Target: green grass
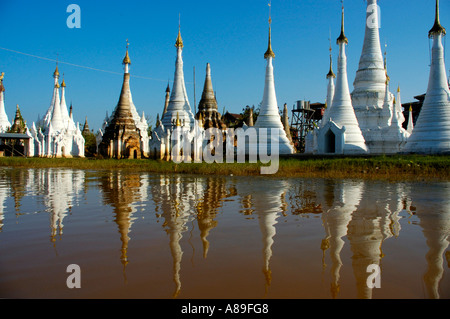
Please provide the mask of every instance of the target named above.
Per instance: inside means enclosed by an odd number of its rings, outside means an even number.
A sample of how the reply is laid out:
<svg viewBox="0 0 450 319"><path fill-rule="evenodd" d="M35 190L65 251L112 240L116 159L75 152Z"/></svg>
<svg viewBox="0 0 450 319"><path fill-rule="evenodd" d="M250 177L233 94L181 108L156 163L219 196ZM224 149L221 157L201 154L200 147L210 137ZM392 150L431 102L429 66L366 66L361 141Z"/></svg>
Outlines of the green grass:
<svg viewBox="0 0 450 319"><path fill-rule="evenodd" d="M423 179L427 178L440 179L450 179L450 156L444 156L397 155L391 156L343 157L297 156L280 159L278 172L272 176L281 177L314 177L337 178L376 178L400 180L405 179ZM184 163L178 164L171 162L144 159L138 160L92 159L70 158L64 159L4 157L0 159L0 166L9 167L44 168L56 167L93 170L116 169L162 173L198 174L209 175L219 175L254 176L261 175L261 167L269 164L253 163L224 163L220 164L194 163Z"/></svg>

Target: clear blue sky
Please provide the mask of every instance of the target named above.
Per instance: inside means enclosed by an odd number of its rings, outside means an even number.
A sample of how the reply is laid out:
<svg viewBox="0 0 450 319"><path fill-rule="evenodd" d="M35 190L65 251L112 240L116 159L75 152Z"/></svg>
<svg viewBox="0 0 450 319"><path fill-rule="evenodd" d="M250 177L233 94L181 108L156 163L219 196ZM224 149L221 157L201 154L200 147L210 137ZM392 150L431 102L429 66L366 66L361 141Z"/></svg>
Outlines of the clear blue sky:
<svg viewBox="0 0 450 319"><path fill-rule="evenodd" d="M123 63L127 38L130 43L131 71L131 86L134 102L138 110L150 116L153 126L157 113L162 113L167 83L173 81L176 53L174 45L178 30L179 13L181 16L181 28L184 45L183 57L186 84L191 105L194 109L193 69L196 69L196 101L199 102L203 86L206 63L211 63L214 90L217 94L220 113L225 106L227 111L238 113L247 105L258 105L262 99L264 85L265 63L263 56L267 48L268 22L268 0L233 0L149 1L139 0L117 1L55 0L48 1L0 0L0 72L5 72L6 110L11 122L14 116L16 103L20 105L23 115L29 126L48 109L52 95L55 61L58 53L60 74L65 73L67 104L73 103L75 120L83 124L86 115L91 128L99 129L106 113L111 114L118 100L122 83ZM314 102L324 102L326 97L326 76L329 64L329 44L330 30L336 71L337 46L336 41L340 31L340 0L272 0L272 44L276 57L274 61L276 88L279 107L287 103L290 109L296 100L305 99ZM434 21L435 0L380 0L381 14L380 36L383 50L385 41L388 46L388 69L391 80L391 92L395 93L399 84L401 88L403 102L414 101L413 96L425 93L427 88L430 58L428 32ZM366 5L364 0L346 0L345 4L346 22L345 28L349 43L347 49L349 82L351 91L362 48L366 15ZM67 28L67 6L73 3L81 7L81 29ZM441 23L450 31L450 0L441 0ZM450 66L447 40L446 45L447 71Z"/></svg>

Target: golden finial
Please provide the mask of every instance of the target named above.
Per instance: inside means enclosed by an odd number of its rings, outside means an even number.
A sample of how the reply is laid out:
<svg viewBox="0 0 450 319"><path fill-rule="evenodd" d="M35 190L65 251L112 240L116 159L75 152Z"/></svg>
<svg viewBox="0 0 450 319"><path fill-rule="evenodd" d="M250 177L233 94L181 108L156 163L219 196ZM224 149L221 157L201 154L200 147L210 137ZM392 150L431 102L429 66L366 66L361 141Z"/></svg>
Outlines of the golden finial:
<svg viewBox="0 0 450 319"><path fill-rule="evenodd" d="M5 73L3 71L0 76L0 81L3 81Z"/></svg>
<svg viewBox="0 0 450 319"><path fill-rule="evenodd" d="M64 73L63 76L63 80L61 84L62 85L60 86L65 88L66 86L64 77Z"/></svg>
<svg viewBox="0 0 450 319"><path fill-rule="evenodd" d="M177 38L176 42L175 47L179 48L183 48L184 47L183 42L181 35L181 13L179 16L179 29Z"/></svg>
<svg viewBox="0 0 450 319"><path fill-rule="evenodd" d="M55 76L53 77L59 77L60 73L59 75L58 65L56 65L56 68L53 75Z"/></svg>
<svg viewBox="0 0 450 319"><path fill-rule="evenodd" d="M269 33L268 48L264 55L264 58L267 59L270 57L275 58L275 55L272 49L271 42L271 25L272 21L271 16L271 3L270 1L268 5L269 7Z"/></svg>
<svg viewBox="0 0 450 319"><path fill-rule="evenodd" d="M440 24L439 11L439 0L436 0L436 5L435 22L432 28L429 32L429 37L431 38L435 35L440 35L438 34L446 35L446 29Z"/></svg>
<svg viewBox="0 0 450 319"><path fill-rule="evenodd" d="M343 0L341 0L342 6L342 12L341 29L341 33L338 39L337 40L337 44L339 44L343 43L348 44L348 40L344 33L344 9Z"/></svg>
<svg viewBox="0 0 450 319"><path fill-rule="evenodd" d="M181 125L181 122L179 118L179 114L177 111L176 125L178 127L182 126Z"/></svg>
<svg viewBox="0 0 450 319"><path fill-rule="evenodd" d="M127 41L126 50L126 54L123 60L123 64L131 64L131 62L128 51L129 43L127 38L126 43Z"/></svg>
<svg viewBox="0 0 450 319"><path fill-rule="evenodd" d="M59 77L60 73L59 75L58 64L58 53L57 55L56 64L56 68L53 75L55 77Z"/></svg>
<svg viewBox="0 0 450 319"><path fill-rule="evenodd" d="M331 38L329 38L330 44L329 50L330 52L330 66L329 73L327 75L327 79L333 77L331 78L336 78L336 76L333 71L332 66L332 51L331 42Z"/></svg>
<svg viewBox="0 0 450 319"><path fill-rule="evenodd" d="M409 111L412 112L413 111L412 104L410 104L410 106Z"/></svg>

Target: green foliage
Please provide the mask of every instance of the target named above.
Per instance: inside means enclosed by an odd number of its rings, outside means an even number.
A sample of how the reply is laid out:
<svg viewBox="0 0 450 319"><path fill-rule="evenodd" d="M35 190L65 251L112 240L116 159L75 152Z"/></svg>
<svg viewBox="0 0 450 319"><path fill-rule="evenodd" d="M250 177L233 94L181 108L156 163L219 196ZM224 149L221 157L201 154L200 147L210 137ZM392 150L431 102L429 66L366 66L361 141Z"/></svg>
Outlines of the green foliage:
<svg viewBox="0 0 450 319"><path fill-rule="evenodd" d="M85 140L85 155L86 157L90 157L95 156L96 152L97 152L96 137L92 132L88 132L90 133L84 133L82 134Z"/></svg>

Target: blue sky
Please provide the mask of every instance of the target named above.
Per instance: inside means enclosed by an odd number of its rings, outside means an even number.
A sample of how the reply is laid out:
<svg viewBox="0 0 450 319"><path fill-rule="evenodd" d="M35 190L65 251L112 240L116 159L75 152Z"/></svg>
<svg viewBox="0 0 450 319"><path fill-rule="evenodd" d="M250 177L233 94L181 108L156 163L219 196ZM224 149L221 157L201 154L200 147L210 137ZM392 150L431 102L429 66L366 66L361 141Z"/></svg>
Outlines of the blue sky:
<svg viewBox="0 0 450 319"><path fill-rule="evenodd" d="M265 63L263 56L267 48L268 22L268 0L233 0L149 1L139 0L117 1L57 0L49 1L0 0L0 72L5 72L6 111L11 121L18 103L29 126L48 109L52 95L55 60L58 55L60 74L64 73L66 84L66 101L73 104L75 120L83 123L87 115L90 128L99 129L106 113L111 114L118 100L122 83L123 68L122 63L128 38L131 61L131 86L134 102L139 112L144 111L154 125L156 114L163 111L165 90L169 80L172 85L175 66L176 50L174 46L178 30L179 15L181 15L181 30L184 43L183 59L186 84L191 105L194 109L194 67L195 71L195 95L197 104L201 96L207 63L211 64L214 89L217 93L220 113L224 109L237 114L247 105L258 105L262 100L264 85ZM305 99L314 102L324 102L326 97L326 77L329 65L329 39L331 35L335 73L337 54L336 40L340 31L340 0L272 0L272 45L276 56L274 64L277 97L280 110L286 102L291 109L296 100ZM387 42L388 64L392 93L400 84L403 102L414 101L413 96L425 93L427 88L430 58L428 32L434 21L434 0L380 0L381 14L380 38L383 46ZM366 15L366 4L364 0L346 0L345 5L345 28L349 43L347 48L349 84L351 91L362 48ZM70 29L65 22L70 14L66 10L71 3L81 6L81 29ZM450 0L441 0L441 23L450 31ZM446 50L447 73L450 66L447 41Z"/></svg>

